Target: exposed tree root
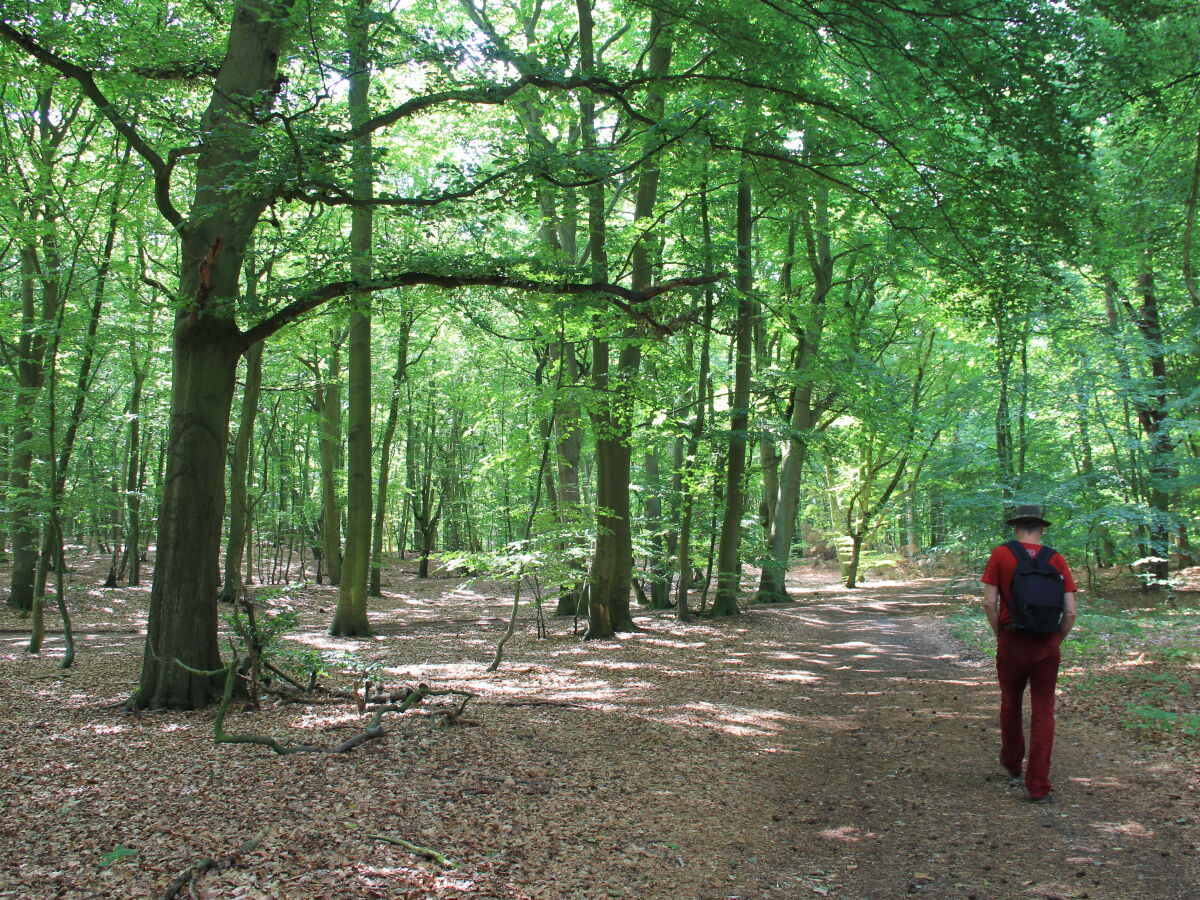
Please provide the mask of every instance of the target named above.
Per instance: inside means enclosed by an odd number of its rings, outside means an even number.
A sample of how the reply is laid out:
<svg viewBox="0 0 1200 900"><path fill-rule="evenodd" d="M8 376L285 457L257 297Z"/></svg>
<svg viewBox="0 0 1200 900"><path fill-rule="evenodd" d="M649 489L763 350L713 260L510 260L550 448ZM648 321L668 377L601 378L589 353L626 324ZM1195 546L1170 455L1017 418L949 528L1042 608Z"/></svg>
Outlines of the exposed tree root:
<svg viewBox="0 0 1200 900"><path fill-rule="evenodd" d="M444 867L455 868L455 864L437 851L427 848L421 847L403 839L384 835L366 835L366 839L381 841L404 849L415 855L435 862Z"/></svg>
<svg viewBox="0 0 1200 900"><path fill-rule="evenodd" d="M224 869L236 864L240 856L254 851L266 837L270 830L269 826L264 828L256 835L242 844L232 853L218 859L206 858L185 870L177 876L160 896L160 900L173 900L188 883L212 869Z"/></svg>

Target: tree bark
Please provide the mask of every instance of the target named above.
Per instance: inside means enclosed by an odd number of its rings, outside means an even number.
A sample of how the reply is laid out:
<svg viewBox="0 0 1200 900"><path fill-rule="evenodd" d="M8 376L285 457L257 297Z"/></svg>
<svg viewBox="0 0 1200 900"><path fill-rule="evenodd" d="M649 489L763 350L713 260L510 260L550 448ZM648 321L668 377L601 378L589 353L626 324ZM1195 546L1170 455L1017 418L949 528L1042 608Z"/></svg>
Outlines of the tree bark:
<svg viewBox="0 0 1200 900"><path fill-rule="evenodd" d="M558 361L562 374L562 383L567 389L565 396L560 400L558 414L555 418L558 480L559 526L567 533L566 544L570 544L583 514L580 491L580 477L583 431L580 425L581 409L574 392L580 376L575 347L561 333L556 345ZM575 576L560 586L555 616L574 616L587 611L581 608L584 591L583 560L572 553L569 569Z"/></svg>
<svg viewBox="0 0 1200 900"><path fill-rule="evenodd" d="M1173 456L1174 448L1168 420L1168 391L1166 354L1154 276L1149 264L1149 251L1146 252L1147 266L1138 278L1141 307L1135 321L1145 341L1149 373L1148 396L1138 404L1138 418L1147 439L1149 463L1149 498L1153 516L1149 525L1152 550L1157 560L1148 567L1157 582L1165 584L1168 577L1172 522L1171 501L1177 472Z"/></svg>
<svg viewBox="0 0 1200 900"><path fill-rule="evenodd" d="M62 306L62 262L59 249L57 225L59 210L51 205L58 192L55 182L60 146L67 130L54 124L52 113L52 86L38 89L35 100L35 124L29 149L36 174L33 186L37 196L30 198L28 233L38 234L19 249L21 329L16 349L16 392L13 404L12 455L10 459L10 521L13 555L8 605L20 610L31 610L38 587L39 529L36 496L39 492L32 482L36 440L35 409L45 381L45 360L49 338ZM34 286L40 286L40 304Z"/></svg>

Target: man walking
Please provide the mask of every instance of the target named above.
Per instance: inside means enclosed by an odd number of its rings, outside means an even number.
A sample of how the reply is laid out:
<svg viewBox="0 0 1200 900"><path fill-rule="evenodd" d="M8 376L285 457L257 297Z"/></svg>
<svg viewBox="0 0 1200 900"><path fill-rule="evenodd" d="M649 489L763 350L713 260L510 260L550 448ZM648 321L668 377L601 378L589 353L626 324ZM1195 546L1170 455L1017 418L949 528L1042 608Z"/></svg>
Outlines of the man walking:
<svg viewBox="0 0 1200 900"><path fill-rule="evenodd" d="M1049 773L1055 728L1055 689L1060 661L1060 645L1076 620L1075 583L1064 557L1041 544L1043 533L1051 523L1043 518L1040 505L1020 505L1006 524L1014 529L1016 540L994 548L983 574L985 613L997 640L997 671L1001 694L1001 762L1016 784L1020 783L1024 763L1024 784L1031 802L1050 802L1052 788ZM1031 706L1029 750L1027 762L1022 707L1026 684L1030 691ZM1019 578L1015 607L1013 594L1015 578ZM1028 605L1029 596L1036 598Z"/></svg>

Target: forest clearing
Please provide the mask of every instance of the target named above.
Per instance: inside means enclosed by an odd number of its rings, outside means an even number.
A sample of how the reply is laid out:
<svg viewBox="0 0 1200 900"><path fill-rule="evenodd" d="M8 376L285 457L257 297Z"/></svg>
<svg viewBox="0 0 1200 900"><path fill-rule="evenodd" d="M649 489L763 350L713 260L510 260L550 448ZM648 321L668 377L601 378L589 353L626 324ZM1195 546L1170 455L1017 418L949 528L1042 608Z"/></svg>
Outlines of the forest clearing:
<svg viewBox="0 0 1200 900"><path fill-rule="evenodd" d="M1187 679L1182 702L1196 719L1200 667L1122 650L1065 665L1055 759L1056 805L1034 807L998 777L995 683L992 659L949 636L943 617L963 601L944 577L883 581L846 592L833 571L801 567L790 577L795 602L753 606L743 616L680 625L664 612L638 611L638 632L607 641L580 642L569 618L548 618L549 636L539 639L528 607L497 673L485 671L505 625L512 585L424 579L389 568L384 597L373 610L374 640L331 639L323 625L336 591L299 584L271 602L302 613L294 641L329 652L355 651L388 686L426 682L476 693L455 726L437 728L421 708L383 720L388 733L345 754L274 755L267 747L213 743L213 711L123 713L119 707L135 685L146 603L145 590L89 590L76 612L80 652L74 668L60 671L61 638L52 636L41 659L27 658L18 617L4 612L0 662L5 800L0 898L160 897L181 873L207 858L235 857L227 867L199 874L177 896L219 898L603 898L715 900L722 898L1088 898L1092 900L1193 899L1200 874L1200 740L1194 735L1149 736L1131 728L1125 695L1150 682L1104 678L1131 665ZM367 717L350 700L291 703L265 694L260 712L236 702L227 729L329 747L360 731ZM377 839L399 838L444 855L453 869ZM1073 640L1098 639L1085 614ZM236 856L238 846L262 834L256 849ZM967 613L980 621L976 588Z"/></svg>

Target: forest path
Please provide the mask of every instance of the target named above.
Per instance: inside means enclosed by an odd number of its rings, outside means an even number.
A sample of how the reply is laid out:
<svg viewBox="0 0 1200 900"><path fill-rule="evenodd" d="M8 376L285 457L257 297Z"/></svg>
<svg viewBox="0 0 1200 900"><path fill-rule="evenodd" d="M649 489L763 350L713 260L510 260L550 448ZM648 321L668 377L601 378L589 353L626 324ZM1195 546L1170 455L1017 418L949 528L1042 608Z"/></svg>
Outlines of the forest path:
<svg viewBox="0 0 1200 900"><path fill-rule="evenodd" d="M713 675L732 699L783 725L742 769L772 823L775 838L770 869L745 897L893 898L911 895L996 900L1015 897L1165 900L1200 896L1200 869L1197 865L1197 793L1174 772L1160 771L1124 738L1073 716L1069 703L1060 706L1053 770L1056 803L1048 806L1030 804L1000 777L993 662L969 659L919 611L941 599L940 583L907 583L836 593L795 605L750 610L750 618L770 621L768 642L749 641Z"/></svg>

